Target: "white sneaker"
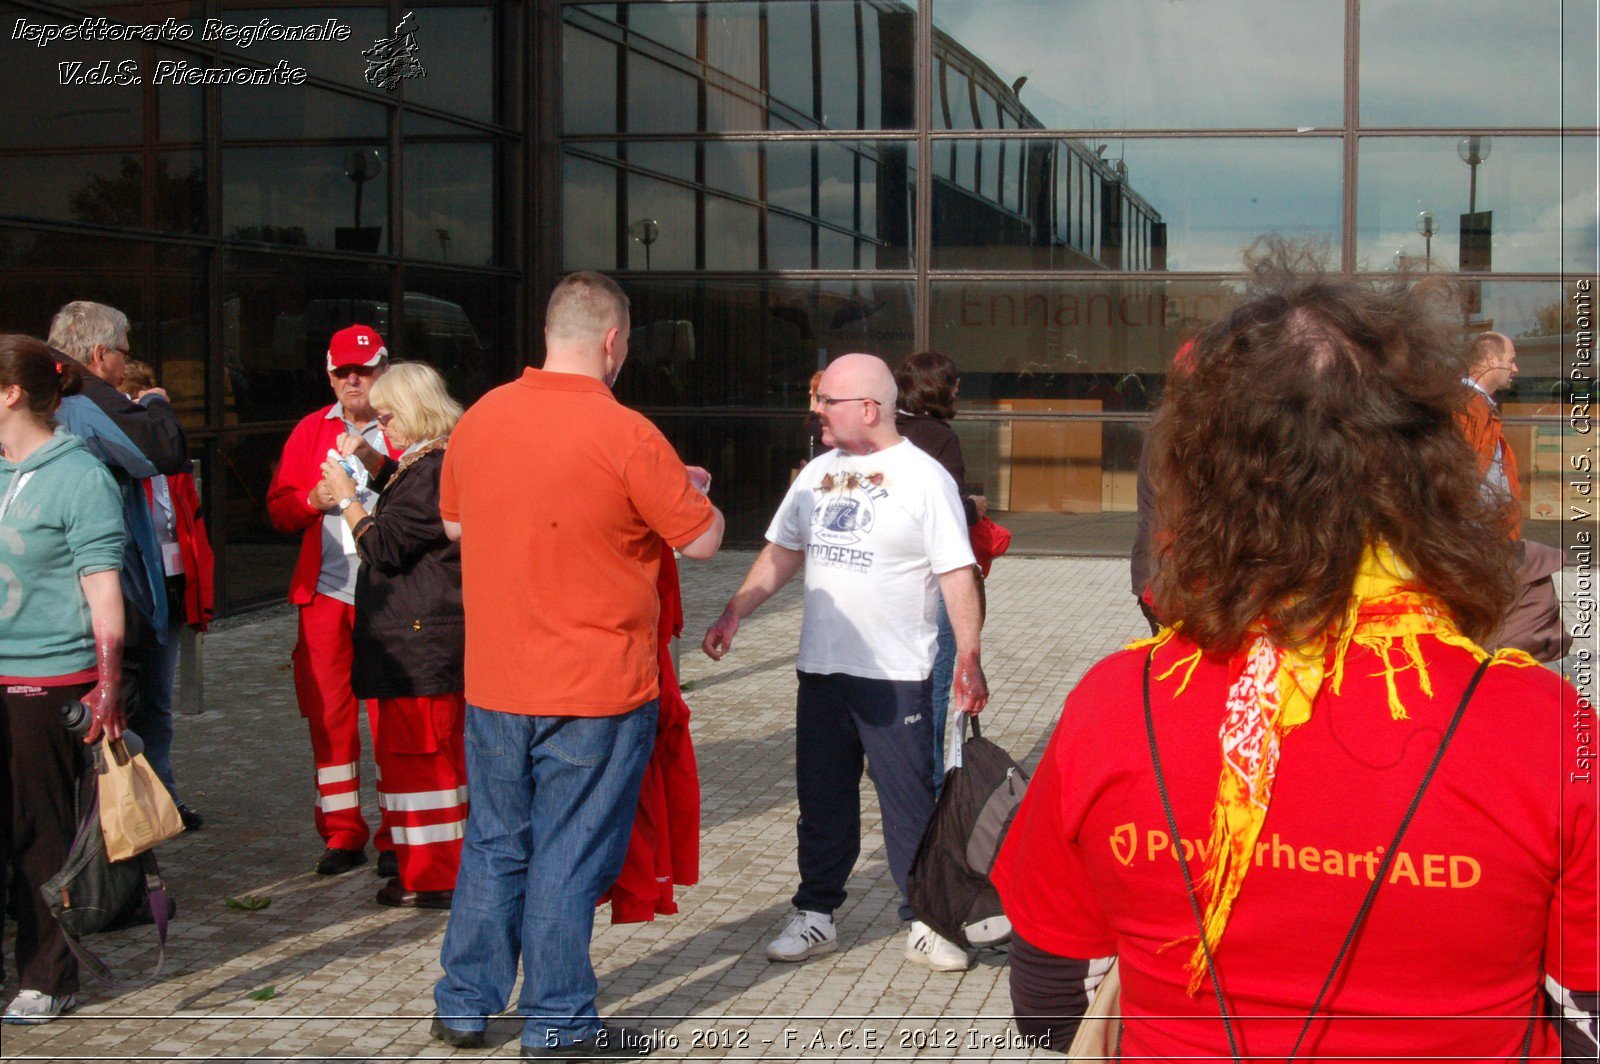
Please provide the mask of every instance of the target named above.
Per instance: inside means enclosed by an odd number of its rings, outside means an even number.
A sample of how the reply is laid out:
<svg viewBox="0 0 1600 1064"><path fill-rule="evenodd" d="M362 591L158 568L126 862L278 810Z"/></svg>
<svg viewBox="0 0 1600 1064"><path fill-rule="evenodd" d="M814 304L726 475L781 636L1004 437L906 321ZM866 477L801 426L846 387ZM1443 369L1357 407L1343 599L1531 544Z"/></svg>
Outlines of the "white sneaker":
<svg viewBox="0 0 1600 1064"><path fill-rule="evenodd" d="M76 1006L75 996L70 994L62 998L57 998L39 991L26 989L21 991L7 1008L3 1018L3 1023L21 1025L37 1025L51 1022Z"/></svg>
<svg viewBox="0 0 1600 1064"><path fill-rule="evenodd" d="M907 959L925 965L937 971L952 972L964 972L970 967L971 959L966 950L939 935L922 921L912 921L907 936L906 953Z"/></svg>
<svg viewBox="0 0 1600 1064"><path fill-rule="evenodd" d="M766 952L770 962L797 962L835 951L838 947L834 921L832 915L798 909L779 936L768 944Z"/></svg>

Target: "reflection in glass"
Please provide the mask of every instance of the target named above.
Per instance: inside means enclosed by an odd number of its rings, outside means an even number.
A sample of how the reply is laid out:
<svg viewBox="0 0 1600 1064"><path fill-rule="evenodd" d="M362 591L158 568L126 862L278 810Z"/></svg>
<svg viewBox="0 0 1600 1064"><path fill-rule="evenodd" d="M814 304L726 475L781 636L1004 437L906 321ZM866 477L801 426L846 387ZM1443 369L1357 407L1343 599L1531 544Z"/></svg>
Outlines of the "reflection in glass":
<svg viewBox="0 0 1600 1064"><path fill-rule="evenodd" d="M214 534L220 526L225 549L219 553L218 574L223 609L282 600L298 555L299 537L284 536L272 527L265 509L266 494L283 448L284 434L278 431L264 434L225 434L221 440L222 467L211 474L220 486L223 513L207 516Z"/></svg>
<svg viewBox="0 0 1600 1064"><path fill-rule="evenodd" d="M488 136L458 126L453 135L410 135L408 118L404 155L404 211L405 255L416 259L487 266L495 262L495 147Z"/></svg>
<svg viewBox="0 0 1600 1064"><path fill-rule="evenodd" d="M617 387L619 397L631 406L778 407L804 411L810 375L832 358L851 351L873 352L895 361L910 352L912 285L907 281L805 282L757 281L740 282L623 280L622 285L633 303L629 364Z"/></svg>
<svg viewBox="0 0 1600 1064"><path fill-rule="evenodd" d="M1361 123L1365 126L1593 126L1596 0L1548 0L1542 3L1509 5L1495 0L1363 0L1361 7Z"/></svg>
<svg viewBox="0 0 1600 1064"><path fill-rule="evenodd" d="M293 246L375 253L388 252L388 154L377 146L328 146L310 147L226 148L222 153L224 230L228 238Z"/></svg>
<svg viewBox="0 0 1600 1064"><path fill-rule="evenodd" d="M0 186L5 188L6 213L19 217L178 232L205 232L205 193L200 152L176 151L151 154L148 174L138 154L59 155L0 155Z"/></svg>
<svg viewBox="0 0 1600 1064"><path fill-rule="evenodd" d="M1059 282L937 281L932 288L930 345L953 358L962 371L962 402L972 404L1017 399L1090 401L1094 412L1141 412L1152 410L1165 374L1180 343L1205 323L1225 315L1238 297L1239 282L1151 279Z"/></svg>
<svg viewBox="0 0 1600 1064"><path fill-rule="evenodd" d="M1439 228L1431 240L1431 264L1434 269L1510 272L1594 271L1597 240L1595 138L1509 137L1480 138L1490 150L1475 167L1466 163L1457 137L1371 137L1360 140L1357 252L1361 269L1392 269L1397 257L1426 261L1428 249L1416 226L1420 212L1432 212Z"/></svg>
<svg viewBox="0 0 1600 1064"><path fill-rule="evenodd" d="M509 283L498 278L425 269L407 269L403 311L403 347L405 359L430 363L442 374L452 395L467 406L503 380L494 353L503 350L501 308L511 306Z"/></svg>
<svg viewBox="0 0 1600 1064"><path fill-rule="evenodd" d="M616 102L619 71L626 88L626 132L692 133L773 129L910 129L914 114L911 71L915 7L895 0L819 0L813 3L787 0L777 3L639 3L623 5L574 5L564 8L563 131L568 134L620 132Z"/></svg>
<svg viewBox="0 0 1600 1064"><path fill-rule="evenodd" d="M655 270L718 269L907 269L910 260L912 157L914 146L906 142L790 141L721 143L667 142L568 145L564 167L565 264L567 268ZM627 234L620 264L615 240L618 233ZM764 187L765 203L756 195Z"/></svg>
<svg viewBox="0 0 1600 1064"><path fill-rule="evenodd" d="M1336 138L1293 138L1121 139L1099 143L1078 139L991 140L935 142L937 165L934 181L933 261L936 268L1187 270L1239 270L1242 250L1268 231L1300 239L1337 240L1341 206L1341 145Z"/></svg>
<svg viewBox="0 0 1600 1064"><path fill-rule="evenodd" d="M6 328L41 337L47 335L51 315L68 301L88 298L117 307L129 316L131 353L155 367L183 424L198 428L205 419L205 358L208 321L206 251L169 244L74 236L17 229L0 229L0 318Z"/></svg>
<svg viewBox="0 0 1600 1064"><path fill-rule="evenodd" d="M406 80L403 93L407 101L486 122L495 120L495 85L515 79L496 76L495 14L491 5L461 6L424 1L403 9L414 12L420 55L428 76Z"/></svg>
<svg viewBox="0 0 1600 1064"><path fill-rule="evenodd" d="M1229 3L1183 4L1162 0L938 0L933 4L935 61L946 70L942 82L949 118L935 91L935 128L972 128L971 108L961 99L970 78L982 119L977 128L996 128L999 110L1026 111L1021 127L1064 129L1169 129L1330 127L1342 122L1344 4L1339 0L1233 0Z"/></svg>
<svg viewBox="0 0 1600 1064"><path fill-rule="evenodd" d="M220 307L223 323L223 366L235 401L237 422L292 421L333 400L324 364L331 333L351 324L366 324L386 335L389 328L390 270L383 266L272 254L229 252L225 261Z"/></svg>
<svg viewBox="0 0 1600 1064"><path fill-rule="evenodd" d="M249 26L264 18L275 24L296 26L320 24L330 17L351 28L349 41L254 41L246 50L224 43L224 65L234 65L235 58L240 56L270 66L282 59L297 67L304 67L311 76L365 90L372 89L364 80L366 62L360 53L379 39L390 36L386 5L376 2L329 7L313 6L268 8L249 6L229 0L224 0L221 19L229 25ZM226 94L228 105L233 105L235 97L262 96L275 103L298 94L269 90Z"/></svg>
<svg viewBox="0 0 1600 1064"><path fill-rule="evenodd" d="M220 115L224 142L252 142L309 139L386 139L388 111L384 106L337 93L312 89L300 89L293 92L241 91L230 93Z"/></svg>

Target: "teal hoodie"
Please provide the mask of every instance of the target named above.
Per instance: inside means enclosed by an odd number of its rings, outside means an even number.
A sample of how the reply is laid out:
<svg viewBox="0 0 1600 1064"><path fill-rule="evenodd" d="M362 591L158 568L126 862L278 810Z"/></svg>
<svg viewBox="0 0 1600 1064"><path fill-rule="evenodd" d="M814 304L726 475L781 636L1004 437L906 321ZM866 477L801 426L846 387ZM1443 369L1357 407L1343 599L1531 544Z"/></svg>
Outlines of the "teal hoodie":
<svg viewBox="0 0 1600 1064"><path fill-rule="evenodd" d="M0 677L41 678L65 676L95 667L96 660L89 608L79 581L82 576L121 569L123 534L120 494L110 473L78 437L59 429L51 439L19 464L0 458Z"/></svg>

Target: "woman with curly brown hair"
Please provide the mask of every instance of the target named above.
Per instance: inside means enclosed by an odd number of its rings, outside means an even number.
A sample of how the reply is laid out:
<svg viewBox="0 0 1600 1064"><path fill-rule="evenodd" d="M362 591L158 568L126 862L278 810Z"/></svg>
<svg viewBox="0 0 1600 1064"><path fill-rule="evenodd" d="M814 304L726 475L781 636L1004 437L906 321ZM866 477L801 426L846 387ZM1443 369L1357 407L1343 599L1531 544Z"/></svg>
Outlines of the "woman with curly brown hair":
<svg viewBox="0 0 1600 1064"><path fill-rule="evenodd" d="M1172 376L1150 440L1165 541L1155 582L1157 612L1171 627L1096 665L1072 693L993 873L1015 929L1011 986L1020 1029L1063 1051L1112 957L1121 977L1119 1051L1131 1058L1468 1058L1548 1056L1591 1036L1596 978L1596 790L1570 782L1564 730L1578 693L1521 653L1480 650L1510 602L1514 579L1501 499L1486 495L1456 421L1462 401L1460 347L1440 288L1379 288L1260 263L1255 297L1198 335L1189 372ZM1536 1019L1546 989L1571 1019L1564 1029Z"/></svg>

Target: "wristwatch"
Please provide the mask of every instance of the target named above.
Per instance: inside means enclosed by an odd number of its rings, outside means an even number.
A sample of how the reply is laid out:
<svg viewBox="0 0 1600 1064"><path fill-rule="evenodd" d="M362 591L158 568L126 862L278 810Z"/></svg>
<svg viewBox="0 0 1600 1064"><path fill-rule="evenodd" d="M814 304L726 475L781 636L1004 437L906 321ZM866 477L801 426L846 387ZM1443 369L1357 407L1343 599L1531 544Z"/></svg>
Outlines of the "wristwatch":
<svg viewBox="0 0 1600 1064"><path fill-rule="evenodd" d="M354 497L346 497L338 500L337 503L338 510L342 513L355 502Z"/></svg>

